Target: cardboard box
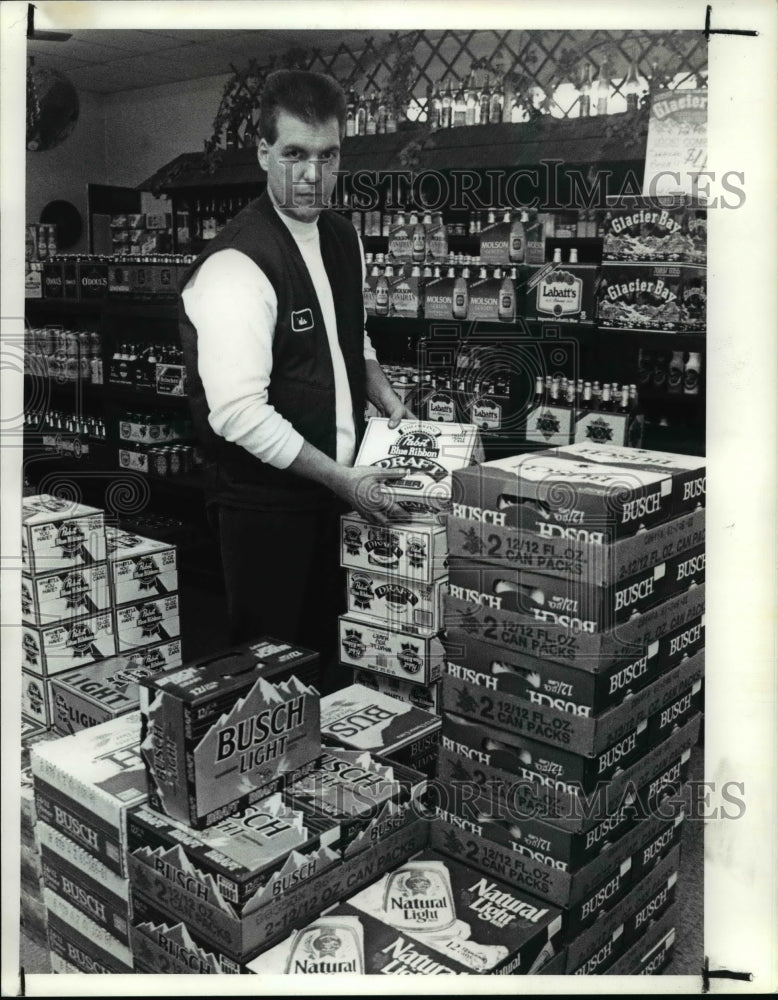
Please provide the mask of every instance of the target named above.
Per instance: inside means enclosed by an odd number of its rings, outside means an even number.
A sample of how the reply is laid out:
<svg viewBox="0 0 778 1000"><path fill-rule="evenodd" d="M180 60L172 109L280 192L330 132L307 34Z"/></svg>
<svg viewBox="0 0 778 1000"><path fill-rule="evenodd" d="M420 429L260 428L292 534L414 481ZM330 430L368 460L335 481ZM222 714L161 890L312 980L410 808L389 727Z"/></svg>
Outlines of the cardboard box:
<svg viewBox="0 0 778 1000"><path fill-rule="evenodd" d="M462 630L450 628L445 637L447 686L455 691L457 681L467 682L462 701L466 704L475 695L470 686L478 687L487 701L503 704L505 696L536 707L540 706L582 717L596 716L641 691L686 657L692 656L704 648L704 614L689 625L683 625L670 635L649 644L643 655L613 662L601 669L598 661L587 661L582 669L508 650ZM457 709L466 715L469 711L457 701ZM508 712L518 715L518 707Z"/></svg>
<svg viewBox="0 0 778 1000"><path fill-rule="evenodd" d="M323 753L310 773L286 787L283 795L287 802L306 816L336 824L340 831L338 845L343 857L348 857L373 846L390 832L417 819L423 811L420 801L427 788L427 781L420 773L398 765L391 765L365 752L332 749Z"/></svg>
<svg viewBox="0 0 778 1000"><path fill-rule="evenodd" d="M442 627L442 610L445 579L432 584L418 583L378 572L351 570L347 573L347 613L349 617L385 625L390 628L418 634L431 635L439 632Z"/></svg>
<svg viewBox="0 0 778 1000"><path fill-rule="evenodd" d="M48 299L62 299L64 296L64 287L63 262L59 260L48 260L42 263L42 278L43 298Z"/></svg>
<svg viewBox="0 0 778 1000"><path fill-rule="evenodd" d="M25 934L48 950L48 922L45 902L23 891L20 895L20 922ZM52 971L56 971L52 966Z"/></svg>
<svg viewBox="0 0 778 1000"><path fill-rule="evenodd" d="M496 566L471 560L452 560L449 567L449 594L466 603L513 613L520 619L555 622L563 614L585 632L603 632L704 582L706 561L704 546L698 546L630 576L616 583L594 584L584 577L551 576L508 565ZM455 625L453 617L446 614L446 625Z"/></svg>
<svg viewBox="0 0 778 1000"><path fill-rule="evenodd" d="M619 959L608 968L607 975L652 975L660 973L671 961L675 942L675 926L678 920L677 908L673 906L653 925L648 929L644 936L625 951Z"/></svg>
<svg viewBox="0 0 778 1000"><path fill-rule="evenodd" d="M531 410L527 414L524 429L524 436L527 441L539 443L552 447L570 443L573 439L575 414L572 409L561 406L542 405Z"/></svg>
<svg viewBox="0 0 778 1000"><path fill-rule="evenodd" d="M107 563L98 563L93 565L67 569L53 573L42 574L35 577L22 575L22 621L38 627L46 626L111 609L111 593Z"/></svg>
<svg viewBox="0 0 778 1000"><path fill-rule="evenodd" d="M43 870L41 861L40 848L31 844L22 842L20 846L20 862L19 866L20 880L23 891L33 895L42 900L42 892Z"/></svg>
<svg viewBox="0 0 778 1000"><path fill-rule="evenodd" d="M424 284L424 319L435 319L449 321L466 320L468 316L468 305L469 291L467 279L461 276L455 277L451 269L448 276L429 279Z"/></svg>
<svg viewBox="0 0 778 1000"><path fill-rule="evenodd" d="M356 514L346 514L341 519L341 564L344 568L364 570L390 574L394 577L430 584L446 576L448 551L445 527L439 523L381 526L371 524Z"/></svg>
<svg viewBox="0 0 778 1000"><path fill-rule="evenodd" d="M627 447L611 447L607 449L585 443L580 443L558 449L556 456L562 459L568 458L577 463L587 462L596 467L608 466L623 469L626 473L643 472L661 475L670 481L662 486L664 491L670 490L673 516L681 516L706 505L706 458Z"/></svg>
<svg viewBox="0 0 778 1000"><path fill-rule="evenodd" d="M684 266L682 270L681 287L682 311L682 327L683 331L705 333L707 329L707 272L705 267Z"/></svg>
<svg viewBox="0 0 778 1000"><path fill-rule="evenodd" d="M514 413L511 402L510 396L491 391L481 392L477 394L468 394L459 402L465 419L479 428L482 433L494 433L505 429Z"/></svg>
<svg viewBox="0 0 778 1000"><path fill-rule="evenodd" d="M184 397L187 391L187 378L185 364L157 364L156 369L156 391L157 395Z"/></svg>
<svg viewBox="0 0 778 1000"><path fill-rule="evenodd" d="M22 670L22 717L23 721L33 722L47 729L53 725L54 719L51 688L50 681L36 675Z"/></svg>
<svg viewBox="0 0 778 1000"><path fill-rule="evenodd" d="M309 766L321 751L318 693L295 678L276 684L264 678L263 665L245 654L230 653L140 681L141 751L148 774L150 804L154 809L199 829L210 826L273 793Z"/></svg>
<svg viewBox="0 0 778 1000"><path fill-rule="evenodd" d="M534 625L529 617L500 609L489 608L446 595L444 605L444 619L446 623L480 637L491 643L541 659L548 659L584 669L595 669L594 664L599 661L601 669L615 662L631 662L647 654L651 644L703 614L705 607L705 590L704 583L653 607L606 632L582 632L575 616L555 615L555 623L544 625L541 620L551 618L551 612L537 612Z"/></svg>
<svg viewBox="0 0 778 1000"><path fill-rule="evenodd" d="M704 492L704 460L676 456L673 463L665 453L637 453L643 455L662 454L665 464L642 467L637 456L630 467L608 461L608 455L621 456L632 448L606 450L578 444L487 462L474 469L457 470L452 476L453 514L457 517L499 527L517 527L526 536L550 537L549 524L576 529L575 540L611 541L670 520L696 506L688 501L684 509L679 506L678 493L681 477L687 481L689 490Z"/></svg>
<svg viewBox="0 0 778 1000"><path fill-rule="evenodd" d="M82 301L103 299L108 293L108 263L90 262L80 262L79 267L80 297Z"/></svg>
<svg viewBox="0 0 778 1000"><path fill-rule="evenodd" d="M177 639L169 642L147 647L56 675L56 682L50 682L52 723L60 733L67 735L103 722L139 708L138 680L181 665L181 641Z"/></svg>
<svg viewBox="0 0 778 1000"><path fill-rule="evenodd" d="M35 798L33 780L30 764L22 766L20 777L20 834L22 843L34 849L38 850L38 843L36 829L37 815L35 805Z"/></svg>
<svg viewBox="0 0 778 1000"><path fill-rule="evenodd" d="M357 456L355 465L370 465L378 469L406 470L407 474L402 480L394 480L384 488L402 509L409 513L432 513L447 508L451 499L451 472L479 460L482 454L477 428L472 425L453 423L443 425L429 421L401 421L397 428L389 430L387 418L371 418Z"/></svg>
<svg viewBox="0 0 778 1000"><path fill-rule="evenodd" d="M78 928L69 923L67 918L49 909L48 916L48 941L52 959L62 960L75 968L79 973L124 974L133 973L132 958L128 948L125 956L128 960L124 962L103 946L104 940L99 934L93 937L89 928L84 927ZM96 930L97 925L91 925Z"/></svg>
<svg viewBox="0 0 778 1000"><path fill-rule="evenodd" d="M163 878L171 894L183 885L201 900L232 917L241 918L296 889L340 860L340 824L327 817L310 815L284 801L280 793L276 793L227 817L208 829L196 831L143 805L128 815L128 852L137 862L132 885L142 892L151 893L150 870Z"/></svg>
<svg viewBox="0 0 778 1000"><path fill-rule="evenodd" d="M516 319L516 283L509 273L498 277L492 276L470 279L468 291L467 319L471 321L514 323Z"/></svg>
<svg viewBox="0 0 778 1000"><path fill-rule="evenodd" d="M607 532L598 533L548 522L539 526L543 532L539 535L526 532L521 528L495 524L474 519L473 513L477 508L455 503L455 508L469 513L469 517L447 515L446 523L449 554L452 558L471 559L495 565L512 565L546 575L571 579L583 579L594 585L615 583L705 543L705 512L702 507L640 533L609 541Z"/></svg>
<svg viewBox="0 0 778 1000"><path fill-rule="evenodd" d="M145 538L126 532L117 532L107 528L107 542L109 549L109 564L115 604L119 605L136 602L143 599L172 593L178 591L177 556L176 547L166 542Z"/></svg>
<svg viewBox="0 0 778 1000"><path fill-rule="evenodd" d="M640 448L642 444L645 419L644 414L632 413L623 414L618 412L577 410L572 437L573 443L587 443L601 447L607 447L613 445Z"/></svg>
<svg viewBox="0 0 778 1000"><path fill-rule="evenodd" d="M43 573L59 571L69 567L91 566L106 560L104 514L100 510L65 499L45 494L24 497L22 512L22 572L30 577Z"/></svg>
<svg viewBox="0 0 778 1000"><path fill-rule="evenodd" d="M412 267L409 263L401 267L389 284L389 315L407 318L418 318L421 312L423 298L423 287L418 267Z"/></svg>
<svg viewBox="0 0 778 1000"><path fill-rule="evenodd" d="M77 617L60 624L38 628L28 625L22 626L22 667L29 672L45 678L64 671L115 655L116 651L116 640L111 612L107 611L94 615Z"/></svg>
<svg viewBox="0 0 778 1000"><path fill-rule="evenodd" d="M456 422L459 416L457 402L454 392L450 389L438 387L423 395L417 408L422 419L426 421L451 424Z"/></svg>
<svg viewBox="0 0 778 1000"><path fill-rule="evenodd" d="M25 274L24 295L25 299L39 299L43 298L43 264L38 261L25 261Z"/></svg>
<svg viewBox="0 0 778 1000"><path fill-rule="evenodd" d="M438 717L363 686L356 684L326 696L321 700L321 730L323 742L328 745L369 752L427 773L430 753L436 752L441 721Z"/></svg>
<svg viewBox="0 0 778 1000"><path fill-rule="evenodd" d="M596 296L596 315L599 328L626 329L665 332L679 332L685 329L688 323L688 314L683 302L682 267L672 264L636 264L629 266L604 263L600 268Z"/></svg>
<svg viewBox="0 0 778 1000"><path fill-rule="evenodd" d="M114 613L116 626L117 651L121 653L143 646L167 642L180 636L179 599L177 594L169 594L161 598L140 600L133 603L117 607Z"/></svg>
<svg viewBox="0 0 778 1000"><path fill-rule="evenodd" d="M704 711L704 702L703 681L701 676L693 680L679 693L676 686L675 692L678 697L674 697L673 701L665 704L649 718L649 737L653 744L659 743L668 737L675 728L682 725L698 712Z"/></svg>
<svg viewBox="0 0 778 1000"><path fill-rule="evenodd" d="M706 264L707 225L705 209L679 205L662 205L655 198L630 199L631 204L621 206L614 204L606 214L603 242L603 260L636 263L662 262Z"/></svg>
<svg viewBox="0 0 778 1000"><path fill-rule="evenodd" d="M393 628L347 616L339 616L340 662L345 665L358 667L425 684L434 683L441 675L444 665L445 651L441 640L437 635L417 634L416 630Z"/></svg>
<svg viewBox="0 0 778 1000"><path fill-rule="evenodd" d="M353 680L354 684L360 684L428 712L440 714L440 681L424 685L367 670L355 668L353 672Z"/></svg>
<svg viewBox="0 0 778 1000"><path fill-rule="evenodd" d="M522 268L521 277L524 283L525 316L540 322L571 324L592 326L594 322L596 309L595 290L597 286L598 267L594 264L566 263L542 264L535 268Z"/></svg>
<svg viewBox="0 0 778 1000"><path fill-rule="evenodd" d="M140 715L134 712L67 737L35 745L31 754L37 818L67 835L112 871L124 877L127 873L125 816L127 809L146 800L146 777L139 751Z"/></svg>
<svg viewBox="0 0 778 1000"><path fill-rule="evenodd" d="M42 871L45 887L77 910L83 917L93 922L104 932L126 947L130 947L129 927L130 921L129 896L129 882L107 868L66 836L45 823L40 823L38 833L41 846Z"/></svg>
<svg viewBox="0 0 778 1000"><path fill-rule="evenodd" d="M483 875L445 856L430 850L385 875L375 883L347 900L348 907L387 924L403 935L422 942L472 973L485 974L530 974L552 957L561 936L562 914L558 909L502 882Z"/></svg>
<svg viewBox="0 0 778 1000"><path fill-rule="evenodd" d="M441 783L470 783L479 793L469 796L483 815L515 816L522 820L529 815L563 827L571 832L581 832L596 826L597 816L608 817L623 805L625 792L631 796L638 792L642 808L649 809L664 792L687 772L690 749L697 737L701 719L697 716L675 731L660 745L647 751L643 756L618 773L609 781L605 781L590 795L580 795L532 777L518 779L514 773L483 762L483 751L462 742L452 750L440 742L437 777Z"/></svg>
<svg viewBox="0 0 778 1000"><path fill-rule="evenodd" d="M162 873L149 867L133 856L129 855L130 875L134 895L139 884L145 880L151 889L139 891L147 902L152 900L159 911L175 921L183 920L190 933L200 936L204 942L240 964L249 961L262 950L286 937L296 927L303 926L321 912L375 879L384 871L401 863L427 845L429 834L427 821L420 819L387 835L371 851L363 851L329 868L317 877L303 882L301 886L257 909L240 919L197 895L194 884L179 885L173 893Z"/></svg>

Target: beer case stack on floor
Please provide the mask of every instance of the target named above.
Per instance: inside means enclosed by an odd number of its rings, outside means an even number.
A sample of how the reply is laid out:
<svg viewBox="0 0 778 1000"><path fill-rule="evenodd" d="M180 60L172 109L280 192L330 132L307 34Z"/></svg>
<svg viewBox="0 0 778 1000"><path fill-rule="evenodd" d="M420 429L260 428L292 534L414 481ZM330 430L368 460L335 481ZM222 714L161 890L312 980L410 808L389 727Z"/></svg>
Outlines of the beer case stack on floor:
<svg viewBox="0 0 778 1000"><path fill-rule="evenodd" d="M446 669L441 686L443 713L431 847L562 909L565 974L658 972L670 957L682 816L657 807L684 779L700 727L704 662L704 464L701 460L629 449L576 445L494 462L454 474L455 506L448 521L450 594L446 603Z"/></svg>

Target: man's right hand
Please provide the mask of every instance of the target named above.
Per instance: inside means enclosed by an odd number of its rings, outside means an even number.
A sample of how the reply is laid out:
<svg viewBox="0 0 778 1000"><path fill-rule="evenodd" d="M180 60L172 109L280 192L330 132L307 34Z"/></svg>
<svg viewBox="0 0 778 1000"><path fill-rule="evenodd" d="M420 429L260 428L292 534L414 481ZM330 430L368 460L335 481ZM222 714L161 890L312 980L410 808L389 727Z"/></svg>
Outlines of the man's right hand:
<svg viewBox="0 0 778 1000"><path fill-rule="evenodd" d="M408 473L402 470L391 470L377 469L372 466L356 466L351 468L343 467L337 483L332 484L333 491L368 521L382 525L407 518L405 513L392 498L383 484L405 478Z"/></svg>

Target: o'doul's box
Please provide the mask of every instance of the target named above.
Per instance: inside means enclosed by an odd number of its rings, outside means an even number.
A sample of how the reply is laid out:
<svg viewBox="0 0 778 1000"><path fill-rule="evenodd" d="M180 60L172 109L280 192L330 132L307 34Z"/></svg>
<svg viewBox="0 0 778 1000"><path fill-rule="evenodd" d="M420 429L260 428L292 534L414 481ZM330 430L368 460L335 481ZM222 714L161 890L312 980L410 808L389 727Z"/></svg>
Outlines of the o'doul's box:
<svg viewBox="0 0 778 1000"><path fill-rule="evenodd" d="M386 526L373 525L356 514L346 514L341 519L341 565L345 568L388 574L394 577L430 584L446 576L447 552L446 527L437 523L407 525L401 524Z"/></svg>
<svg viewBox="0 0 778 1000"><path fill-rule="evenodd" d="M348 615L352 617L385 625L391 628L422 634L434 634L442 629L442 608L445 579L432 584L416 583L390 575L354 570L348 572L347 583Z"/></svg>
<svg viewBox="0 0 778 1000"><path fill-rule="evenodd" d="M369 465L379 469L406 471L405 478L390 481L384 488L400 508L410 515L435 513L450 507L452 471L482 460L483 454L477 428L472 424L403 421L395 429L389 429L387 418L370 418L356 461L356 465Z"/></svg>
<svg viewBox="0 0 778 1000"><path fill-rule="evenodd" d="M387 925L407 938L421 942L471 974L527 975L538 971L561 947L562 911L548 903L430 850L385 875L375 883L348 899L346 904L350 912L363 913Z"/></svg>
<svg viewBox="0 0 778 1000"><path fill-rule="evenodd" d="M134 712L67 737L34 745L31 756L37 819L46 823L72 839L113 872L126 877L126 835L125 816L127 809L146 800L146 777L139 751L140 715Z"/></svg>
<svg viewBox="0 0 778 1000"><path fill-rule="evenodd" d="M418 634L408 629L398 629L362 621L354 617L343 616L339 617L340 657L343 664L362 668L425 684L438 680L443 670L445 652L439 636Z"/></svg>
<svg viewBox="0 0 778 1000"><path fill-rule="evenodd" d="M295 676L279 684L264 679L264 665L245 654L229 654L142 680L140 688L141 750L148 774L150 803L155 809L197 829L210 826L282 788L284 784L305 771L321 751L319 731L319 696L315 689L302 684Z"/></svg>
<svg viewBox="0 0 778 1000"><path fill-rule="evenodd" d="M363 751L386 758L393 763L401 763L428 774L436 759L441 720L437 716L358 684L325 696L321 702L321 731L324 744Z"/></svg>
<svg viewBox="0 0 778 1000"><path fill-rule="evenodd" d="M363 685L374 690L395 698L428 712L439 714L440 690L440 682L424 685L363 669L354 669L353 674L354 683Z"/></svg>
<svg viewBox="0 0 778 1000"><path fill-rule="evenodd" d="M177 639L170 642L147 647L57 675L57 683L50 682L53 722L56 729L65 735L96 725L127 712L137 710L139 706L138 683L141 679L181 665L181 641Z"/></svg>
<svg viewBox="0 0 778 1000"><path fill-rule="evenodd" d="M24 498L22 510L22 573L29 575L58 571L68 567L89 566L106 560L104 513L100 510L47 494L39 494Z"/></svg>
<svg viewBox="0 0 778 1000"><path fill-rule="evenodd" d="M22 620L32 625L39 627L111 609L111 594L107 563L91 565L33 577L22 575Z"/></svg>
<svg viewBox="0 0 778 1000"><path fill-rule="evenodd" d="M177 558L175 546L166 543L125 532L117 532L107 529L107 538L112 585L116 606L173 593L178 590Z"/></svg>
<svg viewBox="0 0 778 1000"><path fill-rule="evenodd" d="M22 626L22 665L25 670L38 676L46 677L114 655L116 651L115 636L111 612L103 612L96 615L78 617L56 625L39 628L28 626Z"/></svg>

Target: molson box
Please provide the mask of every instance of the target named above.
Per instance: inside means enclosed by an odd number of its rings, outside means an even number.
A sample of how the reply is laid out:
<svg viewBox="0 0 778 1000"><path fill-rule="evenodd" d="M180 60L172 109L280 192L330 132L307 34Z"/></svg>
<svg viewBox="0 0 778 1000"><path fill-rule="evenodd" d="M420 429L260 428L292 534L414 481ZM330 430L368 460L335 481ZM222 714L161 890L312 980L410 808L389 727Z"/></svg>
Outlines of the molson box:
<svg viewBox="0 0 778 1000"><path fill-rule="evenodd" d="M558 536L557 525L575 530L575 540L604 543L660 524L683 512L678 503L678 492L684 493L679 477L702 481L696 485L689 484L689 490L704 494L704 460L639 451L631 465L621 456L633 449L604 449L583 445L568 446L486 462L471 470L461 469L453 473L453 501L451 513L456 517L499 528L508 527L519 529L522 535L541 538ZM653 465L645 464L653 453L662 458Z"/></svg>
<svg viewBox="0 0 778 1000"><path fill-rule="evenodd" d="M477 872L433 851L425 851L417 858L388 873L372 885L346 900L351 912L363 913L387 925L403 936L426 945L449 961L455 962L471 974L531 974L539 970L561 946L562 913L559 909L491 877Z"/></svg>
<svg viewBox="0 0 778 1000"><path fill-rule="evenodd" d="M134 860L132 879L133 888L153 898L154 892L150 871L167 884L171 893L182 886L210 909L220 912L225 919L236 921L277 899L286 897L339 860L340 826L333 821L321 816L315 818L288 804L278 792L226 818L208 829L196 831L143 805L128 817L128 852Z"/></svg>
<svg viewBox="0 0 778 1000"><path fill-rule="evenodd" d="M60 571L68 567L89 566L106 560L104 513L99 510L66 499L45 494L24 497L22 511L22 572L27 575L38 575L45 572Z"/></svg>
<svg viewBox="0 0 778 1000"><path fill-rule="evenodd" d="M446 576L448 551L445 527L439 523L382 526L374 525L353 512L341 517L341 564L344 568L389 574L394 577L430 584Z"/></svg>
<svg viewBox="0 0 778 1000"><path fill-rule="evenodd" d="M287 787L284 793L285 800L307 816L338 824L340 831L339 848L344 858L374 845L389 833L411 822L421 814L420 798L427 788L427 782L420 773L396 764L391 765L365 752L333 749L322 754L313 770Z"/></svg>
<svg viewBox="0 0 778 1000"><path fill-rule="evenodd" d="M356 461L356 465L370 465L378 469L405 470L407 474L403 479L390 481L384 488L400 507L410 514L419 513L426 514L439 512L450 504L452 472L480 460L483 455L476 426L467 424L403 421L394 429L389 429L387 418L370 418Z"/></svg>
<svg viewBox="0 0 778 1000"><path fill-rule="evenodd" d="M468 288L468 305L467 319L510 323L516 322L516 279L509 274L504 276L500 276L480 277L470 281Z"/></svg>
<svg viewBox="0 0 778 1000"><path fill-rule="evenodd" d="M52 723L60 733L67 735L103 722L139 708L138 681L181 664L181 641L177 640L137 650L57 675L56 685L51 682Z"/></svg>
<svg viewBox="0 0 778 1000"><path fill-rule="evenodd" d="M319 698L315 689L302 684L295 676L277 684L265 679L262 664L236 652L140 681L141 751L147 771L151 807L198 829L212 825L279 790L287 782L310 768L321 751L319 728Z"/></svg>
<svg viewBox="0 0 778 1000"><path fill-rule="evenodd" d="M445 578L433 584L423 584L388 575L357 570L350 570L347 575L348 615L353 618L384 624L390 628L422 634L437 633L442 627L442 599L446 584Z"/></svg>
<svg viewBox="0 0 778 1000"><path fill-rule="evenodd" d="M96 615L76 617L68 621L52 626L37 628L30 626L22 626L22 665L24 669L39 676L45 677L115 655L116 647L112 616L109 610Z"/></svg>
<svg viewBox="0 0 778 1000"><path fill-rule="evenodd" d="M126 833L125 816L127 809L146 800L146 777L139 751L140 715L134 712L67 737L33 746L32 767L37 818L69 837L113 872L126 877Z"/></svg>
<svg viewBox="0 0 778 1000"><path fill-rule="evenodd" d="M138 647L167 642L180 636L179 599L177 593L156 599L141 600L119 607L115 610L116 634L118 652L124 652Z"/></svg>
<svg viewBox="0 0 778 1000"><path fill-rule="evenodd" d="M677 332L688 328L688 318L682 292L682 268L678 265L656 264L638 264L626 267L608 264L602 264L596 294L596 312L598 325L603 328L646 330L665 332Z"/></svg>
<svg viewBox="0 0 778 1000"><path fill-rule="evenodd" d="M109 528L106 532L112 584L116 605L131 603L150 597L155 597L172 593L178 590L177 559L175 545L146 538L126 532L120 532Z"/></svg>
<svg viewBox="0 0 778 1000"><path fill-rule="evenodd" d="M35 577L22 575L22 620L34 626L43 626L110 609L112 605L107 562L68 569Z"/></svg>
<svg viewBox="0 0 778 1000"><path fill-rule="evenodd" d="M442 673L445 653L440 638L434 635L422 634L410 629L395 629L388 625L375 624L343 615L339 618L340 660L344 665L355 666L398 677L405 680L416 680L425 685L437 680Z"/></svg>
<svg viewBox="0 0 778 1000"><path fill-rule="evenodd" d="M389 314L400 317L417 318L420 314L423 289L419 267L407 264L399 267L399 272L391 281L389 285Z"/></svg>
<svg viewBox="0 0 778 1000"><path fill-rule="evenodd" d="M395 698L428 712L439 714L440 683L436 682L429 685L423 685L367 670L355 668L353 672L353 680L355 684L361 684L374 690Z"/></svg>
<svg viewBox="0 0 778 1000"><path fill-rule="evenodd" d="M629 204L625 204L626 199L615 200L610 210L606 213L603 243L603 260L636 263L662 262L706 264L707 225L705 209L680 205L666 204L669 199L629 198Z"/></svg>
<svg viewBox="0 0 778 1000"><path fill-rule="evenodd" d="M359 684L356 684L326 696L321 701L322 722L321 727L323 741L327 745L368 752L427 773L435 760L441 721L438 717L422 710Z"/></svg>
<svg viewBox="0 0 778 1000"><path fill-rule="evenodd" d="M463 320L468 318L469 289L467 279L461 275L455 277L451 268L448 276L426 280L424 287L424 315L426 319Z"/></svg>
<svg viewBox="0 0 778 1000"><path fill-rule="evenodd" d="M545 265L534 269L523 269L526 282L524 292L526 317L542 322L588 325L594 324L596 312L595 292L598 268L595 264L558 263Z"/></svg>

